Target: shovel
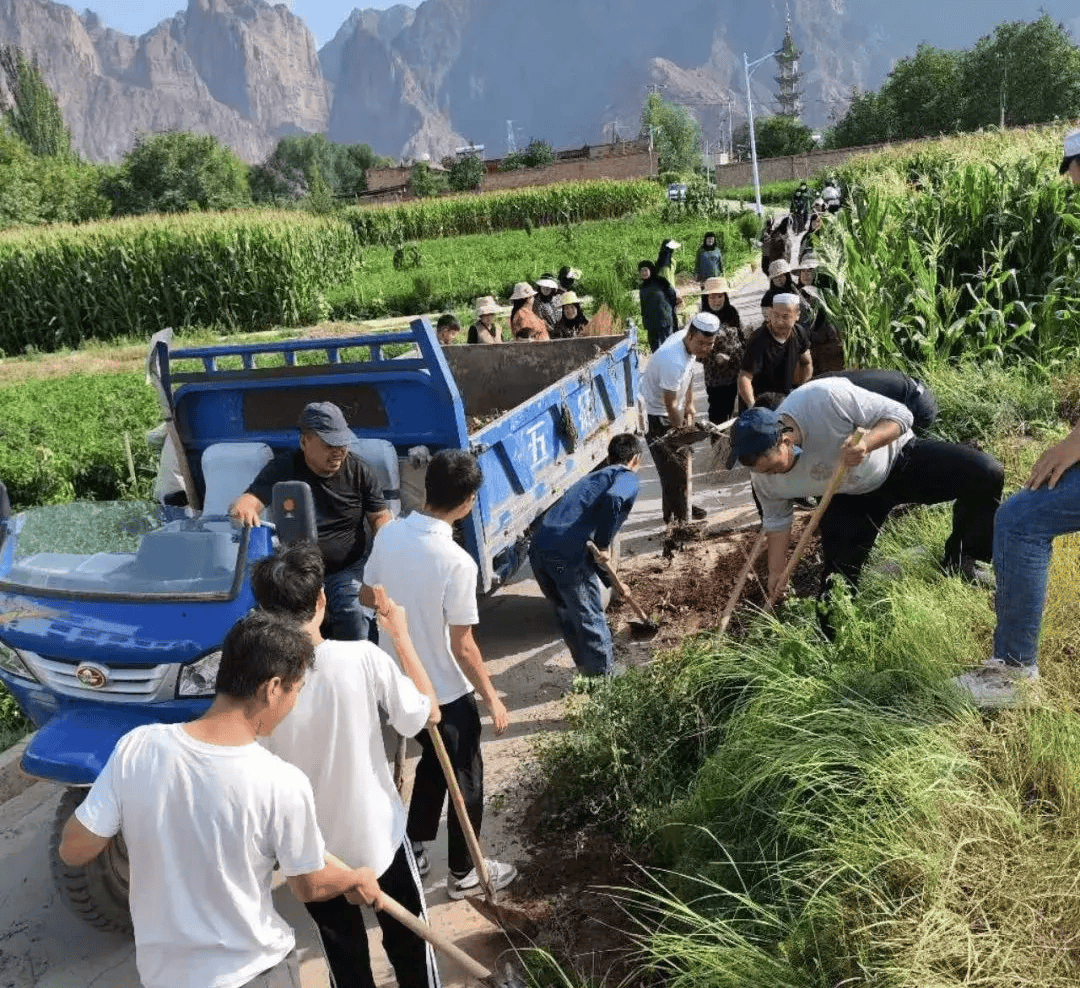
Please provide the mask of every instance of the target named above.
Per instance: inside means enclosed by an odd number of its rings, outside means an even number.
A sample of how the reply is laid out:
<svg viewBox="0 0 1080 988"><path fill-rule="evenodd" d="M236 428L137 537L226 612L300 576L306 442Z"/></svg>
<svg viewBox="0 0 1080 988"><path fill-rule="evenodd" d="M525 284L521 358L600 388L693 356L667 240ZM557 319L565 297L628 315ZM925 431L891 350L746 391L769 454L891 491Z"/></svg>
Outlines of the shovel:
<svg viewBox="0 0 1080 988"><path fill-rule="evenodd" d="M529 936L536 932L536 919L524 910L498 903L496 890L492 884L486 861L480 847L476 833L469 818L462 794L449 756L437 727L429 727L428 732L446 779L449 794L467 843L479 879L484 892L484 898L465 896L470 905L491 922L505 929Z"/></svg>
<svg viewBox="0 0 1080 988"><path fill-rule="evenodd" d="M591 540L586 543L596 562L605 572L620 595L631 607L640 620L636 622L630 622L631 632L634 638L646 638L651 637L658 633L660 628L656 622L652 621L632 595L629 589L607 561L601 556L598 548Z"/></svg>
<svg viewBox="0 0 1080 988"><path fill-rule="evenodd" d="M719 626L721 632L725 631L729 624L744 588L754 568L756 562L767 542L766 532L762 531L758 536L754 544L743 568L739 575L727 604L722 614Z"/></svg>
<svg viewBox="0 0 1080 988"><path fill-rule="evenodd" d="M427 923L407 910L383 891L380 895L378 909L386 913L437 950L456 962L488 988L525 988L525 983L508 964L505 968L505 974L501 977L483 965L436 931ZM327 861L343 868L349 868L332 854L326 854Z"/></svg>

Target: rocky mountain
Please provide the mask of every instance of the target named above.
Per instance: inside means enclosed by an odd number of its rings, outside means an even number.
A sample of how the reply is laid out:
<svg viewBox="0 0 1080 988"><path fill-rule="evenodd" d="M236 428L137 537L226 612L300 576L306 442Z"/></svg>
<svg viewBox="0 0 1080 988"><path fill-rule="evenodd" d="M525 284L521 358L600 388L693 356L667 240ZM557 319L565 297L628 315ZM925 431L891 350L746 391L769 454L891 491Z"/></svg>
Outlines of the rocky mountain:
<svg viewBox="0 0 1080 988"><path fill-rule="evenodd" d="M82 151L95 160L117 160L139 134L180 128L211 132L252 162L264 158L281 136L301 131L324 132L337 141L366 141L382 154L440 157L470 139L498 154L505 146L509 120L521 145L536 135L564 147L635 135L642 99L649 85L691 107L712 139L745 116L744 52L754 59L779 45L789 18L796 43L801 49L807 123L824 126L831 112L841 112L851 87L876 88L893 63L924 41L943 47L967 47L1001 20L1036 17L1042 9L1080 29L1073 0L909 0L892 6L875 0L671 0L662 5L646 0L425 0L414 9L403 4L381 11L355 9L332 40L318 52L309 29L283 4L256 0L188 0L188 8L138 38L126 35L52 0L0 0L0 42L18 44L37 57ZM770 60L758 68L752 83L756 110L768 112L772 104L776 66Z"/></svg>

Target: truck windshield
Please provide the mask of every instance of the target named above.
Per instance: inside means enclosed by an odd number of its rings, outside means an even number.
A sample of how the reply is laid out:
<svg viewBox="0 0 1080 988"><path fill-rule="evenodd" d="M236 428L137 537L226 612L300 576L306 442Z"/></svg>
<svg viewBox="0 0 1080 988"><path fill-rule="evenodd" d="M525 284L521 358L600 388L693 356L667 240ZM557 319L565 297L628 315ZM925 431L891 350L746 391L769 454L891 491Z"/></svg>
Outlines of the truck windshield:
<svg viewBox="0 0 1080 988"><path fill-rule="evenodd" d="M236 580L243 532L226 520L184 519L163 523L158 505L146 502L79 503L32 508L21 517L12 566L0 575L0 589L94 597L117 598L231 596Z"/></svg>

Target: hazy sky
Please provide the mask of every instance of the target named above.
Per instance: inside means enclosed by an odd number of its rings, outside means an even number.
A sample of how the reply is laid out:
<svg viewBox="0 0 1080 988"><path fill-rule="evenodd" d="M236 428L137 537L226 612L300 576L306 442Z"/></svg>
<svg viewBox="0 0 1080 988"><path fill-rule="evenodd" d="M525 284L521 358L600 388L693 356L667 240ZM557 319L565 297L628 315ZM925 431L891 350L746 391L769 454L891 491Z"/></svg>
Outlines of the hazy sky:
<svg viewBox="0 0 1080 988"><path fill-rule="evenodd" d="M85 6L99 15L106 25L129 34L140 35L180 10L186 9L186 0L90 0ZM316 37L317 43L321 46L332 38L340 26L355 7L384 9L399 1L415 8L420 0L293 0L289 5L296 14L303 18ZM78 0L66 0L75 9L83 9Z"/></svg>

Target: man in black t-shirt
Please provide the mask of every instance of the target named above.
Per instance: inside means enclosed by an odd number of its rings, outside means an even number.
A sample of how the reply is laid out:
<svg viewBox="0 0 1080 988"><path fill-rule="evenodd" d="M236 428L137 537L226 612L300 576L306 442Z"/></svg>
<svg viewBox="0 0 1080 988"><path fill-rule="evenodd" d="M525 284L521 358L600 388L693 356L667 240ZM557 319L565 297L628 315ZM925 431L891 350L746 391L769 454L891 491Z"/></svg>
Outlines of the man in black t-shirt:
<svg viewBox="0 0 1080 988"><path fill-rule="evenodd" d="M274 484L284 481L303 481L311 487L314 503L319 547L325 563L325 587L332 640L361 640L367 637L367 625L358 600L368 550L365 519L376 533L391 517L374 469L348 448L354 437L337 405L325 402L306 405L300 420L300 450L282 452L263 469L241 497L230 507L230 514L245 525L258 526L260 513L271 501Z"/></svg>
<svg viewBox="0 0 1080 988"><path fill-rule="evenodd" d="M738 388L741 410L754 406L756 394L771 392L785 395L812 378L813 369L809 343L802 329L797 323L800 311L800 299L794 294L778 294L772 301L772 305L767 311L767 321L747 343L738 381Z"/></svg>

